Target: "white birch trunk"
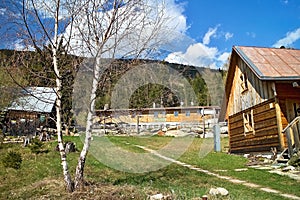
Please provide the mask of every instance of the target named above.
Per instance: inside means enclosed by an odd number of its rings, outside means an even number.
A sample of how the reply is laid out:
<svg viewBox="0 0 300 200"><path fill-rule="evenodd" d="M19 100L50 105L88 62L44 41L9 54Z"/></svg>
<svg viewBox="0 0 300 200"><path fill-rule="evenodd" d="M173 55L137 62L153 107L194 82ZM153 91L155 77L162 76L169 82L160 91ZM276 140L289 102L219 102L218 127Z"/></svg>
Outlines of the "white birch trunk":
<svg viewBox="0 0 300 200"><path fill-rule="evenodd" d="M96 58L96 63L94 68L92 85L90 97L90 103L87 118L86 130L85 137L84 145L82 150L78 159L78 163L76 168L75 181L74 188L77 189L82 187L83 181L84 168L87 154L90 146L92 134L93 117L95 112L95 105L96 93L99 81L100 75L100 58Z"/></svg>
<svg viewBox="0 0 300 200"><path fill-rule="evenodd" d="M63 144L62 129L62 125L61 118L62 120L61 111L61 99L62 95L61 93L62 83L60 73L58 67L58 62L57 53L59 41L58 40L58 26L59 18L58 20L59 14L60 0L56 0L56 4L55 27L54 40L52 45L53 61L53 65L54 71L56 75L56 90L57 95L56 106L56 126L58 138L57 137L58 142L59 150L61 158L61 164L62 166L64 179L66 184L66 188L68 192L73 192L74 190L72 179L69 172L65 149Z"/></svg>

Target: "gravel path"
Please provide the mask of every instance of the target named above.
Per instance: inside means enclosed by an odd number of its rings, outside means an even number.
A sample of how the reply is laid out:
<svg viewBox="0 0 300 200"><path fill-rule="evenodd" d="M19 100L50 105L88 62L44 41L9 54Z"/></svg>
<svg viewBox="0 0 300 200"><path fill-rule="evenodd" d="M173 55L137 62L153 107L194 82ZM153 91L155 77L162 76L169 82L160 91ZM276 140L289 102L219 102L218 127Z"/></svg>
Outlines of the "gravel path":
<svg viewBox="0 0 300 200"><path fill-rule="evenodd" d="M257 184L252 183L242 180L233 178L233 177L219 175L219 174L205 170L183 162L164 156L158 153L154 150L143 146L137 145L135 145L135 146L140 148L153 154L161 158L171 162L188 168L192 170L198 171L212 176L228 181L235 184L241 184L248 187L257 189L265 192L277 194L281 196L289 199L300 200L300 197L296 196L292 194L283 193L280 191L265 187L262 186Z"/></svg>

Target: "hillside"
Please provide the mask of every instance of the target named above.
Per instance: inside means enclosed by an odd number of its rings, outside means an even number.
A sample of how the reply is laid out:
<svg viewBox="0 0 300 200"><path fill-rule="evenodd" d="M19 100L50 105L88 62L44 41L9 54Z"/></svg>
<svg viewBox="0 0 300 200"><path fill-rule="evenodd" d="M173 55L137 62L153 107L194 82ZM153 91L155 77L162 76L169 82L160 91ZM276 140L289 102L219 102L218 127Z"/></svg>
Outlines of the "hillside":
<svg viewBox="0 0 300 200"><path fill-rule="evenodd" d="M193 98L187 97L181 99L175 94L181 91L174 91L166 86L159 83L148 83L140 87L134 91L130 91L130 108L150 107L155 103L158 105L163 104L164 107L173 106L179 106L181 101L186 105L190 105L191 101L196 105L219 105L222 95L222 85L223 71L197 67L174 64L162 61L150 60L132 60L126 59L110 60L106 59L104 63L108 63L101 77L97 94L96 109L102 109L105 104L110 104L112 93L117 83L126 76L129 71L134 72L135 69L153 65L160 67L161 72L152 71L151 76L155 77L165 75L160 79L165 79L174 85L183 80L177 80L183 77L187 80L189 84L184 86L182 93L191 88L194 93ZM0 50L0 59L1 63L0 68L1 93L8 98L11 94L11 90L17 87L16 82L24 87L29 86L40 86L55 87L55 75L51 69L52 62L51 59L51 51L46 50L39 53L31 52L21 52L9 50ZM60 66L62 70L62 76L64 87L64 99L70 106L71 97L73 88L74 80L78 73L84 71L80 68L87 66L80 63L85 59L62 54L60 58ZM151 75L146 72L134 73L133 77L138 78L147 77ZM2 106L9 102L3 102L3 98L1 98ZM127 88L125 84L122 90ZM88 61L90 64L94 61Z"/></svg>

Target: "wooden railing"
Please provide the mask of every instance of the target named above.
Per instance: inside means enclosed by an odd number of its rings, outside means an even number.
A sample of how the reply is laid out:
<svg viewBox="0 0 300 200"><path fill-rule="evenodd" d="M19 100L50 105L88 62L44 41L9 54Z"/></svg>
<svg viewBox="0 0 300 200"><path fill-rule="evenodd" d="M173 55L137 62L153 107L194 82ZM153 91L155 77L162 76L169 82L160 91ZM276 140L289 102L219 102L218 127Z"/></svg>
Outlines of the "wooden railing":
<svg viewBox="0 0 300 200"><path fill-rule="evenodd" d="M298 152L300 148L300 115L293 120L287 126L282 132L286 135L288 146L289 157L291 157L294 151Z"/></svg>

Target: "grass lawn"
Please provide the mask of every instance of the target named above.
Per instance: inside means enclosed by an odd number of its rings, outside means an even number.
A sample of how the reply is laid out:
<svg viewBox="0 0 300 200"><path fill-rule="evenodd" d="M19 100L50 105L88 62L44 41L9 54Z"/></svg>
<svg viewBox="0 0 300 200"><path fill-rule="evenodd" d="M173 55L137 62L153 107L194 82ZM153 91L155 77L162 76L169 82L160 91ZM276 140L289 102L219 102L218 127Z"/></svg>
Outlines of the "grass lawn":
<svg viewBox="0 0 300 200"><path fill-rule="evenodd" d="M158 193L169 195L174 199L201 199L200 197L205 194L213 187L225 187L229 192L229 196L222 199L265 199L279 200L284 198L275 194L268 193L241 185L231 183L227 181L174 164L170 164L155 171L140 173L130 173L113 169L103 164L96 159L99 155L95 156L92 152L88 156L85 171L85 178L87 182L85 190L79 191L69 194L65 192L60 161L59 153L55 150L56 142L44 143L44 149L50 150L46 153L35 154L27 147L23 147L19 144L2 144L0 147L0 159L4 158L8 151L13 150L21 153L23 160L21 168L17 170L9 168L5 168L1 163L0 168L0 199L116 199L147 199L148 196ZM210 141L206 139L195 138L184 153L178 160L210 171L244 180L287 193L300 196L299 182L286 177L268 173L264 170L250 169L246 171L237 172L233 169L244 168L247 160L240 156L211 152L206 155L201 152ZM171 151L177 151L176 147L168 147L168 145L173 138L167 137L107 137L117 147L136 154L143 155L145 151L133 145L141 145L156 150L166 147L166 155L172 157ZM79 152L68 154L69 168L73 176ZM79 149L83 146L79 137L66 137L64 141L74 141ZM224 138L222 141L223 146L227 146L228 139ZM180 144L180 139L174 139L179 141Z"/></svg>

